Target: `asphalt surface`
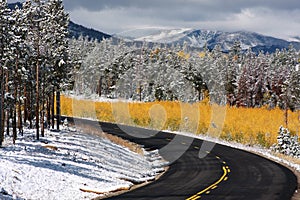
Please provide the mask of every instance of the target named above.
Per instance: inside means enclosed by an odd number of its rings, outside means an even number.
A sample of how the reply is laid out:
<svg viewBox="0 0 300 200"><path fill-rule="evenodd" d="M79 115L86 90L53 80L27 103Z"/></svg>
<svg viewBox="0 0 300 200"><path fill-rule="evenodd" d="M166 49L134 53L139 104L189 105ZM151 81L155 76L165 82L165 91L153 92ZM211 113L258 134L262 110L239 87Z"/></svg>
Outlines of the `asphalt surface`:
<svg viewBox="0 0 300 200"><path fill-rule="evenodd" d="M104 131L142 145L146 149L150 150L159 149L167 160L174 160L171 155L179 155L184 148L183 155L170 164L169 170L159 179L143 187L137 189L108 199L133 200L148 200L152 199L163 200L180 200L184 199L193 200L197 199L230 200L280 200L291 199L297 187L297 178L290 170L283 166L259 156L248 152L216 144L212 150L208 152L204 158L199 158L199 150L203 144L202 140L189 138L182 136L178 137L170 133L161 132L157 133L146 129L114 125L116 124L90 122L86 120L82 121L76 120L76 123L89 123L100 128ZM165 147L168 147L166 153Z"/></svg>

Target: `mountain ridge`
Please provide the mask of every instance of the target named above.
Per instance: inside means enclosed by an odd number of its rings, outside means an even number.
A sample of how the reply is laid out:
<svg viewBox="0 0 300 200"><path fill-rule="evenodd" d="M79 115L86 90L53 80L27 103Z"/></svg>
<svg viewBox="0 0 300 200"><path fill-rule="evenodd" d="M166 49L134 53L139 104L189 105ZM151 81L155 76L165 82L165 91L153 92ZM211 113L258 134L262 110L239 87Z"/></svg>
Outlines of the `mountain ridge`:
<svg viewBox="0 0 300 200"><path fill-rule="evenodd" d="M126 35L123 34L115 35L115 37L125 38L128 41L132 41L139 42L143 41L155 43L178 44L182 45L185 44L191 47L196 48L202 48L205 46L210 49L213 49L216 45L220 45L222 50L226 52L233 46L234 42L239 41L243 50L251 49L256 52L263 51L272 53L277 49L281 49L288 48L291 44L298 50L300 50L300 42L293 41L289 41L282 39L264 35L255 32L245 31L240 31L228 32L215 30L197 29L161 29L161 31L156 30L154 34L151 28L147 28L150 34L147 35L147 31L140 29L143 34L136 38L131 36L129 31L125 32ZM135 29L133 34L138 35L137 30L139 29ZM174 33L178 30L178 34Z"/></svg>
<svg viewBox="0 0 300 200"><path fill-rule="evenodd" d="M92 28L87 28L81 25L77 24L70 20L69 25L69 38L74 38L72 37L78 38L81 36L86 37L90 40L96 40L101 41L104 39L106 39L112 37L111 35L101 32Z"/></svg>

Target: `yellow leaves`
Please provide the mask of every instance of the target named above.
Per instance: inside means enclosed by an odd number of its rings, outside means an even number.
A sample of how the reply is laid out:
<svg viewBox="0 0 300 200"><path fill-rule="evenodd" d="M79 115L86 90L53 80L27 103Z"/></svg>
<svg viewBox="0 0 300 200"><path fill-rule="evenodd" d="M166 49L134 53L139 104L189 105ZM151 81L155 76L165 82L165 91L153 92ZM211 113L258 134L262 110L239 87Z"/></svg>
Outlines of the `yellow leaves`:
<svg viewBox="0 0 300 200"><path fill-rule="evenodd" d="M152 58L160 53L161 50L158 48L157 48L150 53L150 57Z"/></svg>
<svg viewBox="0 0 300 200"><path fill-rule="evenodd" d="M209 103L207 99L201 102L192 104L182 103L173 101L140 103L141 102L119 102L115 103L107 102L97 102L86 100L76 100L68 97L62 96L61 101L62 114L64 115L81 117L96 118L102 121L112 122L116 122L162 130L166 129L174 131L188 131L197 134L206 134L208 130L212 135L220 137L227 140L233 140L241 143L253 145L258 144L268 147L276 142L278 130L280 126L284 124L284 111L278 108L270 110L266 108L255 108L215 107ZM297 112L288 112L289 130L293 133L298 133L300 124Z"/></svg>
<svg viewBox="0 0 300 200"><path fill-rule="evenodd" d="M156 54L156 55L160 53L160 49L158 48L156 48L153 52L152 50L152 54Z"/></svg>
<svg viewBox="0 0 300 200"><path fill-rule="evenodd" d="M230 59L229 58L227 54L223 54L223 58L226 60Z"/></svg>
<svg viewBox="0 0 300 200"><path fill-rule="evenodd" d="M187 60L190 58L190 54L187 54L183 51L179 51L177 54L178 56Z"/></svg>
<svg viewBox="0 0 300 200"><path fill-rule="evenodd" d="M237 56L239 55L234 55L233 60L233 61L237 61L239 57Z"/></svg>
<svg viewBox="0 0 300 200"><path fill-rule="evenodd" d="M201 52L197 55L201 58L204 58L206 55L206 53L202 51L203 52Z"/></svg>

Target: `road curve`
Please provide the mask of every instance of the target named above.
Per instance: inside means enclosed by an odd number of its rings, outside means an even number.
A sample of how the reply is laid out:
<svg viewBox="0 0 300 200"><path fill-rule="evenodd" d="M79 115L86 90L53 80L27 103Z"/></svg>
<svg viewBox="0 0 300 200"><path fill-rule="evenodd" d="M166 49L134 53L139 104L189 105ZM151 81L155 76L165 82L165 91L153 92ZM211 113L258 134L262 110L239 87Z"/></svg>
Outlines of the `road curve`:
<svg viewBox="0 0 300 200"><path fill-rule="evenodd" d="M291 199L297 187L297 177L287 168L279 164L254 154L244 151L216 144L211 152L208 153L206 157L200 159L198 155L203 141L195 138L192 143L181 157L171 164L169 170L158 180L145 186L124 194L118 196L107 198L109 199L132 200L136 199L141 200L147 200L151 199L162 200L180 200L184 199L191 200L201 199L226 200L286 200ZM144 146L145 149L160 149L169 144L175 136L174 134L162 132L157 133L149 130L100 122L96 124L87 120L76 120L76 123L89 123L95 126L100 126L103 131L110 133ZM151 136L150 138L133 137L131 133L136 133ZM177 145L187 145L184 141ZM124 132L125 128L129 135Z"/></svg>

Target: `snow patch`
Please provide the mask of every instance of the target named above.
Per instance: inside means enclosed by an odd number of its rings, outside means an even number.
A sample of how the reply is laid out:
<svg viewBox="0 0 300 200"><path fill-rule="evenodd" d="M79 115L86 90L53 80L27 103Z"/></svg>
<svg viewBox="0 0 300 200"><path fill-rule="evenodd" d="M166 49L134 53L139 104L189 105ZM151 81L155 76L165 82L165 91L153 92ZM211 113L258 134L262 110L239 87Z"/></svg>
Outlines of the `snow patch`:
<svg viewBox="0 0 300 200"><path fill-rule="evenodd" d="M148 152L144 150L145 156L132 152L128 149L113 143L106 139L78 132L63 131L58 133L48 131L45 138L43 138L39 141L34 141L35 132L31 130L26 130L24 136L18 140L15 146L12 145L10 139L6 137L4 147L0 149L0 199L62 199L66 200L70 199L91 199L109 192L124 189L128 189L136 183L142 183L148 181L154 180L158 173L164 172L164 167L167 163L160 157L157 151L152 152Z"/></svg>

